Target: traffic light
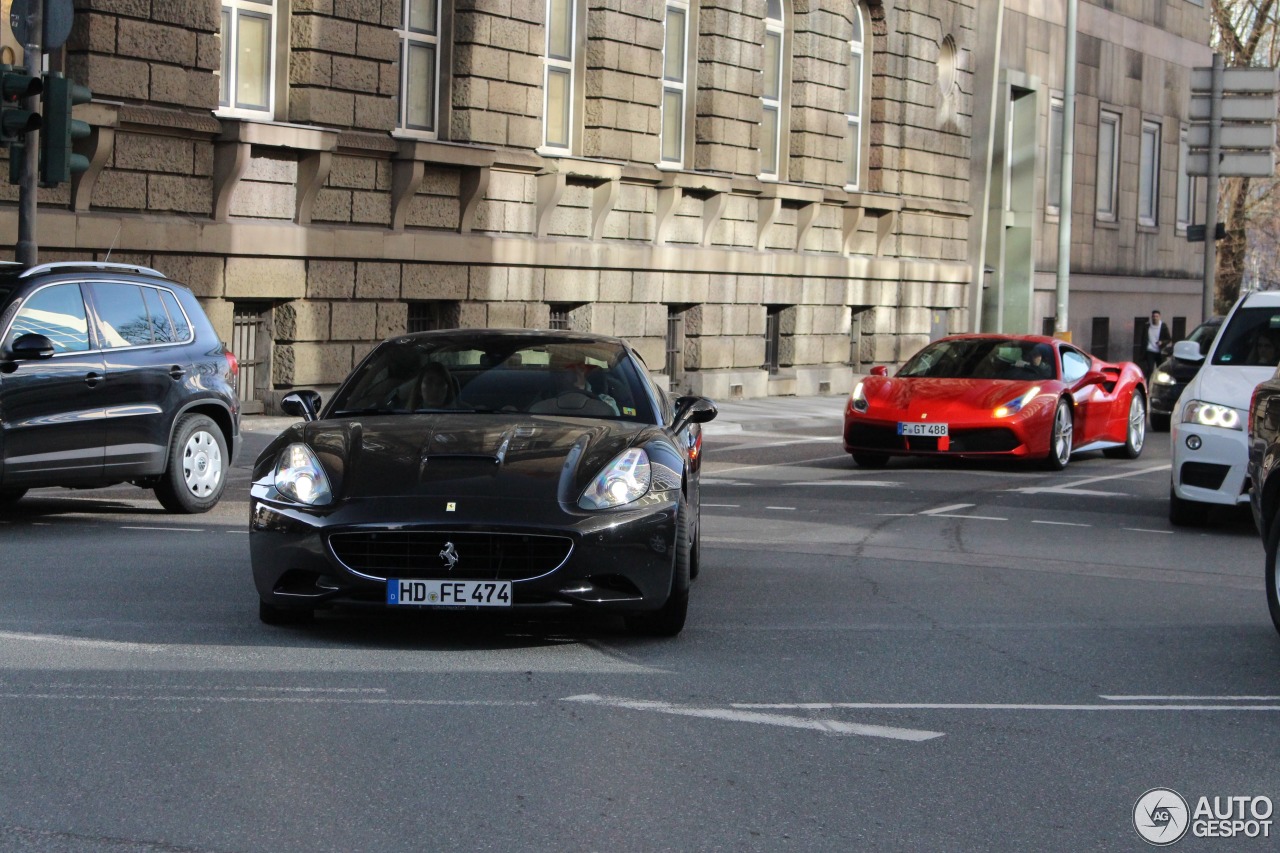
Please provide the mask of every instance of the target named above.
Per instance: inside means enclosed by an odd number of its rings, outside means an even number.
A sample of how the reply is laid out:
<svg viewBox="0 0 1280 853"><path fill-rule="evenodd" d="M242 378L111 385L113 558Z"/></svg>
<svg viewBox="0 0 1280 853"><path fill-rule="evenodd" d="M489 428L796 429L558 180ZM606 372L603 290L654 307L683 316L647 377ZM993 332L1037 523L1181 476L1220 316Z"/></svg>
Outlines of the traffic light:
<svg viewBox="0 0 1280 853"><path fill-rule="evenodd" d="M40 94L43 88L41 78L27 75L24 70L10 65L0 65L0 144L8 145L16 141L20 143L28 132L39 129L42 125L41 115L37 112L25 108L25 99Z"/></svg>
<svg viewBox="0 0 1280 853"><path fill-rule="evenodd" d="M43 123L40 135L41 152L40 161L40 182L42 186L51 187L70 180L71 175L86 171L89 166L88 158L73 152L73 140L87 137L91 129L88 123L71 118L73 105L91 102L92 96L90 89L71 80L56 71L45 75L43 87Z"/></svg>

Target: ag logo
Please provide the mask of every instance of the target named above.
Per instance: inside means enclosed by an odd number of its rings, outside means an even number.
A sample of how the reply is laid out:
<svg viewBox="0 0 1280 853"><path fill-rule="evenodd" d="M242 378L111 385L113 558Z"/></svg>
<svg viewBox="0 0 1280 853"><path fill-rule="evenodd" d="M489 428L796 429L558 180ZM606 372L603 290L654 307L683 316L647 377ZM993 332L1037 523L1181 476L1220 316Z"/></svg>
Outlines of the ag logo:
<svg viewBox="0 0 1280 853"><path fill-rule="evenodd" d="M1189 812L1185 799L1175 791L1165 788L1153 788L1142 795L1136 802L1133 812L1133 823L1139 835L1150 844L1157 846L1168 846L1178 841L1186 834L1189 824Z"/></svg>

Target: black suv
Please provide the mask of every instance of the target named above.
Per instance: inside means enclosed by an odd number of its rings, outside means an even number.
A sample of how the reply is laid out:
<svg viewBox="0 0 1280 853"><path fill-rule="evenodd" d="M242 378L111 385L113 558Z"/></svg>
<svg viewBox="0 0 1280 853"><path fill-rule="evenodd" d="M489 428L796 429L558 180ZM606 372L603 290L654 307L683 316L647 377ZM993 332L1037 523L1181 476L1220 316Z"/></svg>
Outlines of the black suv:
<svg viewBox="0 0 1280 853"><path fill-rule="evenodd" d="M0 263L0 505L18 499L31 487L99 487L127 481L154 490L159 502L172 513L206 512L218 502L240 441L237 361L220 340L192 292L154 269L117 263L65 262L26 267Z"/></svg>

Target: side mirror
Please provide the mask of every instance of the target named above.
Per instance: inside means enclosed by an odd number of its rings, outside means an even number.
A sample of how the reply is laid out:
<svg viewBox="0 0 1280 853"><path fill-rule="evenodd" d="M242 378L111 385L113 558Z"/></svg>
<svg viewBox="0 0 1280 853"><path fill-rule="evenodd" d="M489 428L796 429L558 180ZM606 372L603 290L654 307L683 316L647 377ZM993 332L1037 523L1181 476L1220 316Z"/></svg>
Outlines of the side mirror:
<svg viewBox="0 0 1280 853"><path fill-rule="evenodd" d="M885 366L879 365L881 366L873 366L870 371L870 375L884 377L888 376L888 368Z"/></svg>
<svg viewBox="0 0 1280 853"><path fill-rule="evenodd" d="M1197 362L1203 360L1204 354L1201 352L1200 345L1193 341L1188 340L1184 340L1176 343L1173 348L1173 357L1179 360Z"/></svg>
<svg viewBox="0 0 1280 853"><path fill-rule="evenodd" d="M14 342L11 348L13 360L41 360L51 358L55 351L54 345L49 338L40 334L28 333L19 336Z"/></svg>
<svg viewBox="0 0 1280 853"><path fill-rule="evenodd" d="M718 411L713 401L707 398L698 396L683 396L676 399L675 404L675 415L672 428L674 432L679 432L690 423L706 423L717 417Z"/></svg>
<svg viewBox="0 0 1280 853"><path fill-rule="evenodd" d="M1114 377L1108 377L1104 372L1096 370L1089 370L1079 381L1079 386L1096 385L1109 381L1109 379L1114 380Z"/></svg>
<svg viewBox="0 0 1280 853"><path fill-rule="evenodd" d="M280 402L281 409L287 414L302 418L308 422L316 420L320 409L322 399L320 394L313 390L304 390L286 395Z"/></svg>

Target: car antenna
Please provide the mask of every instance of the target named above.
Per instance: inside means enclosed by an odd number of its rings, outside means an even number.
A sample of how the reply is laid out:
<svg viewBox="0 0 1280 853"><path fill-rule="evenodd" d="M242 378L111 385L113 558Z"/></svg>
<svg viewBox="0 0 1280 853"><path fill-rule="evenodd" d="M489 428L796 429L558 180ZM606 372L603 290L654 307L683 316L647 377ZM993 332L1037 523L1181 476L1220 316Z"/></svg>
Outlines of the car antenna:
<svg viewBox="0 0 1280 853"><path fill-rule="evenodd" d="M104 263L108 262L115 245L121 233L123 222L119 222L118 225L117 232L113 239L103 260Z"/></svg>

